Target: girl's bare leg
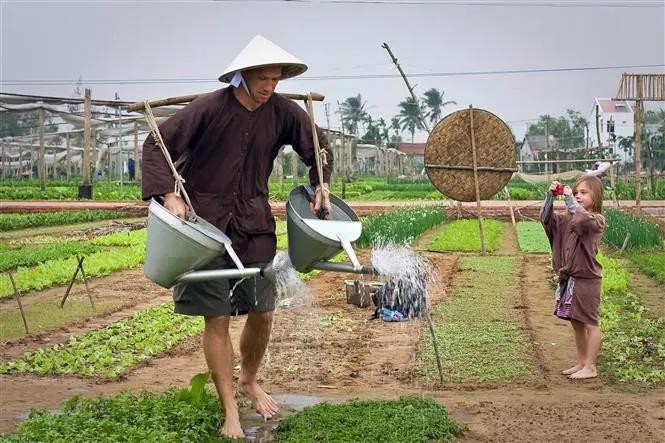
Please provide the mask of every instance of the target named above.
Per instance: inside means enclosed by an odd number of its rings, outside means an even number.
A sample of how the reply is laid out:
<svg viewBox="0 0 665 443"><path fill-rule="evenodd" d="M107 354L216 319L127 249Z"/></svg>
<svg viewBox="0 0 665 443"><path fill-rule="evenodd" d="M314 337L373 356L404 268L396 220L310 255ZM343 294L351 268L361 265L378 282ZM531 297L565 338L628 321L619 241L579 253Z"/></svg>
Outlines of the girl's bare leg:
<svg viewBox="0 0 665 443"><path fill-rule="evenodd" d="M588 338L587 337L587 332L583 323L571 319L571 324L574 330L574 333L576 346L577 364L570 368L562 371L562 374L569 375L575 373L584 368L586 359Z"/></svg>
<svg viewBox="0 0 665 443"><path fill-rule="evenodd" d="M600 330L599 326L587 324L583 324L587 336L586 351L586 357L584 361L584 367L578 371L568 376L572 379L584 379L597 377L597 370L596 366L597 358L600 348L601 337L600 336Z"/></svg>

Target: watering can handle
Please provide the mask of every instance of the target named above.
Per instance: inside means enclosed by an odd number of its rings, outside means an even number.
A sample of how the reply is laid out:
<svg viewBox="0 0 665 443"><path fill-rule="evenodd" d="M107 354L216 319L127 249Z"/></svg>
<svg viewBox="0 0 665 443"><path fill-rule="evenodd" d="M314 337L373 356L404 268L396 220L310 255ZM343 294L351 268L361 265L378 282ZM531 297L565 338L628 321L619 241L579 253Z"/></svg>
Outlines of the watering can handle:
<svg viewBox="0 0 665 443"><path fill-rule="evenodd" d="M315 187L310 184L304 185L305 192L305 196L309 203L315 204L316 195L316 191ZM319 209L316 214L317 218L323 220L327 218L328 213L323 204Z"/></svg>

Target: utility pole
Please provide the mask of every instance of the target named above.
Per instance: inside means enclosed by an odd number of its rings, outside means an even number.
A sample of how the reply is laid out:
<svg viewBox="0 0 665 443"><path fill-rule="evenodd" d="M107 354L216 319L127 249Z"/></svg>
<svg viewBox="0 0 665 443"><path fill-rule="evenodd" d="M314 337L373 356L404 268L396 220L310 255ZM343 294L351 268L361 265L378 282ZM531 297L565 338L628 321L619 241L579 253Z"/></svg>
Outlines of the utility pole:
<svg viewBox="0 0 665 443"><path fill-rule="evenodd" d="M407 87L416 107L421 124L428 134L430 134L429 128L420 109L419 102L416 96L413 91L414 87L411 86L407 78L398 62L397 58L393 54L387 43L383 42L382 47L386 49L406 84Z"/></svg>

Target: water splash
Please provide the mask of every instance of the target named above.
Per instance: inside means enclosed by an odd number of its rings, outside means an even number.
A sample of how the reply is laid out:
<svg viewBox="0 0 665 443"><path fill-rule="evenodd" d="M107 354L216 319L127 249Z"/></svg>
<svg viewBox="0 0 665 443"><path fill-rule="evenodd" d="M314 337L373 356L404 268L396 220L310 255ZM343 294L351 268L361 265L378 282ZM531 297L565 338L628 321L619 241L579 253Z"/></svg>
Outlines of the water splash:
<svg viewBox="0 0 665 443"><path fill-rule="evenodd" d="M432 265L425 257L418 255L412 250L404 246L384 245L373 249L371 261L374 268L378 271L385 283L377 292L378 308L384 307L399 311L408 318L417 318L427 315L427 284L434 282L436 274Z"/></svg>
<svg viewBox="0 0 665 443"><path fill-rule="evenodd" d="M312 306L313 302L313 295L309 289L299 276L292 264L287 252L278 252L273 259L272 267L273 271L270 277L274 282L276 290L276 306L288 307L301 306Z"/></svg>

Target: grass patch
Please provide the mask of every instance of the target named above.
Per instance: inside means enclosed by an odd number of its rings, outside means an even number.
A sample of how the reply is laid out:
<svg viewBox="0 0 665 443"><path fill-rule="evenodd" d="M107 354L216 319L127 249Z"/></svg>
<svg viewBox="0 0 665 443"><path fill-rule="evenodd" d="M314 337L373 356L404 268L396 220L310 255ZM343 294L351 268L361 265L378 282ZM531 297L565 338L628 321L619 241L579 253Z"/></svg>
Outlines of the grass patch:
<svg viewBox="0 0 665 443"><path fill-rule="evenodd" d="M45 213L34 213L22 214L10 213L0 214L0 232L23 229L32 227L60 225L66 225L76 223L119 218L128 218L128 213L117 211L95 210L89 210L87 211L68 211Z"/></svg>
<svg viewBox="0 0 665 443"><path fill-rule="evenodd" d="M19 267L14 275L15 281L19 291L23 293L35 290L39 290L69 283L77 265L76 257L70 257L65 259L50 260L31 268ZM100 251L86 256L83 264L87 277L96 277L108 275L115 271L133 268L142 264L145 259L145 248L142 243L134 246L114 248L108 251ZM13 289L9 277L5 274L0 277L0 298L5 298L13 296Z"/></svg>
<svg viewBox="0 0 665 443"><path fill-rule="evenodd" d="M652 252L650 253L635 253L628 256L629 260L637 266L641 272L662 284L665 284L665 252Z"/></svg>
<svg viewBox="0 0 665 443"><path fill-rule="evenodd" d="M529 221L522 221L516 224L516 228L519 246L521 251L529 253L550 253L551 251L550 245L541 223Z"/></svg>
<svg viewBox="0 0 665 443"><path fill-rule="evenodd" d="M480 252L481 248L480 242L478 220L465 219L467 220L457 220L445 226L427 248L431 251L451 251ZM503 223L492 219L483 219L484 234L487 252L492 252L499 248L504 226Z"/></svg>
<svg viewBox="0 0 665 443"><path fill-rule="evenodd" d="M453 298L436 307L434 311L435 332L441 355L444 377L450 382L493 382L523 378L532 375L534 371L528 339L521 329L520 321L515 315L513 307L515 296L519 291L516 275L516 257L463 257L460 262L461 272L457 274L452 286ZM426 334L427 338L421 358L421 370L427 376L436 378L438 371L430 337Z"/></svg>
<svg viewBox="0 0 665 443"><path fill-rule="evenodd" d="M120 301L94 298L96 310L92 309L90 302L86 295L69 295L64 309L60 309L60 300L51 300L35 303L24 304L23 308L26 316L30 333L45 331L73 323L94 315L101 315L113 311L121 305ZM4 309L0 314L0 342L8 341L25 336L24 325L18 309Z"/></svg>
<svg viewBox="0 0 665 443"><path fill-rule="evenodd" d="M30 247L0 251L0 272L2 272L19 267L30 267L46 261L70 257L73 255L87 255L98 251L100 249L92 244L73 241L63 241L44 246Z"/></svg>
<svg viewBox="0 0 665 443"><path fill-rule="evenodd" d="M397 401L363 401L357 400L339 404L323 403L312 407L308 407L282 421L277 428L276 441L285 443L308 442L416 442L449 441L464 432L466 428L457 424L449 417L445 408L433 400L412 396L401 398Z"/></svg>

